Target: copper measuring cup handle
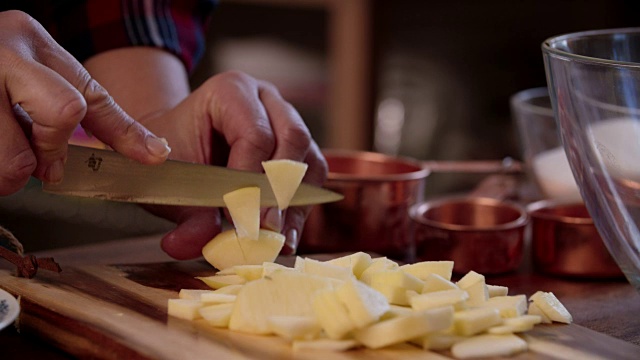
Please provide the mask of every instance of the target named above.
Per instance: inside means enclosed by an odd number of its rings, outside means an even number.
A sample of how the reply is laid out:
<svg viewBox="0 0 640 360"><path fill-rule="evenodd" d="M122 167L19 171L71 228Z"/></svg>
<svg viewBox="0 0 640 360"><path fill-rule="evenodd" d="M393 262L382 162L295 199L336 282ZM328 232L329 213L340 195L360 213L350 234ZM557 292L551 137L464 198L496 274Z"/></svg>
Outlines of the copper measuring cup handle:
<svg viewBox="0 0 640 360"><path fill-rule="evenodd" d="M523 172L523 163L510 157L506 157L500 160L462 161L421 161L422 166L432 172L471 173L495 173L486 178L479 184L474 189L468 196L475 197L486 197L498 200L507 200L518 196L518 180L513 176Z"/></svg>
<svg viewBox="0 0 640 360"><path fill-rule="evenodd" d="M437 160L427 161L421 161L422 166L432 172L446 172L469 173L519 173L523 171L523 166L521 162L510 157L506 157L501 160L460 161L441 161Z"/></svg>

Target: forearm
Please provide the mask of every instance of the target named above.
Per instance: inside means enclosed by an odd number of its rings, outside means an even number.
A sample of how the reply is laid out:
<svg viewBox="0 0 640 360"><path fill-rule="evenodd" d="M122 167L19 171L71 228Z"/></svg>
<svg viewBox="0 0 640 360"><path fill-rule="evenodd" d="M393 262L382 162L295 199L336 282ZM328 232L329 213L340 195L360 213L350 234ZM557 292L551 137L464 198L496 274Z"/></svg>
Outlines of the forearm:
<svg viewBox="0 0 640 360"><path fill-rule="evenodd" d="M188 76L183 64L177 57L170 53L159 49L147 47L127 47L98 54L88 59L84 64L91 76L99 82L125 111L135 119L143 123L147 122L156 115L172 109L189 94Z"/></svg>

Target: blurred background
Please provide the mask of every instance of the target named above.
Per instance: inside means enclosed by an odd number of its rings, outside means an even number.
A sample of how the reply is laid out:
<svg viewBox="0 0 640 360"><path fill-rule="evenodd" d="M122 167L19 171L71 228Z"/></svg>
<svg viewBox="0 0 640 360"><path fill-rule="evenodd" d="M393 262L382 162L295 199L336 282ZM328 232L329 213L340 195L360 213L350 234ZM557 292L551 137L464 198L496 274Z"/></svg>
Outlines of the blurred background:
<svg viewBox="0 0 640 360"><path fill-rule="evenodd" d="M475 160L521 158L520 144L509 107L509 97L520 90L547 85L540 46L546 38L563 33L594 29L637 26L640 2L619 0L486 0L482 1L464 0L221 0L209 28L207 53L191 79L195 88L215 72L236 69L273 82L302 115L321 147L369 150L427 160ZM172 225L147 214L135 206L82 199L65 200L60 210L60 199L40 192L38 182L32 181L21 193L0 199L0 219L25 245L27 251L166 231ZM427 181L426 196L465 191L477 183L478 177L452 174L433 174Z"/></svg>

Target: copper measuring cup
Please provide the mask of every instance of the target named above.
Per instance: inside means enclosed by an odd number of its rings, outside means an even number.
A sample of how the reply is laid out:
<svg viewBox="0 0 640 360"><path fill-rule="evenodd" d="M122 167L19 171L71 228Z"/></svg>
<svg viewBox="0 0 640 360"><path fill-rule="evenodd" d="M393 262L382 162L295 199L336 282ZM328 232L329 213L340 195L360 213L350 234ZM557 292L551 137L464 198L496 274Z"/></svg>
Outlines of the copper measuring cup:
<svg viewBox="0 0 640 360"><path fill-rule="evenodd" d="M414 205L410 210L410 215L416 227L415 234L418 260L454 260L454 273L464 274L471 270L486 274L499 274L516 270L522 262L525 231L529 218L524 208L517 203L493 198L461 195L442 197Z"/></svg>
<svg viewBox="0 0 640 360"><path fill-rule="evenodd" d="M584 204L580 202L561 200L541 200L528 205L527 209L531 217L531 230L532 260L536 270L547 274L588 278L602 278L623 277L622 272L606 248L599 233L596 228L593 221Z"/></svg>
<svg viewBox="0 0 640 360"><path fill-rule="evenodd" d="M314 207L306 223L298 249L300 253L356 251L369 251L401 261L415 261L415 247L413 226L408 214L411 206L423 200L427 176L432 172L482 172L521 171L520 163L508 159L504 161L469 162L461 161L420 161L412 158L391 156L373 152L324 149L323 153L329 165L329 173L325 187L343 194L345 198L339 202L319 205Z"/></svg>

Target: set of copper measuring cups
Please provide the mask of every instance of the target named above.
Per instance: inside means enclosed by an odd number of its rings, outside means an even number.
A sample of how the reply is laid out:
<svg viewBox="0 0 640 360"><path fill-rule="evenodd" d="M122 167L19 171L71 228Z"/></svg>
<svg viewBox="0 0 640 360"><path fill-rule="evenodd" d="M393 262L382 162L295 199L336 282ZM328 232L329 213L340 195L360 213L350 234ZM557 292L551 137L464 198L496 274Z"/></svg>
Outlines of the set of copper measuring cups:
<svg viewBox="0 0 640 360"><path fill-rule="evenodd" d="M621 272L607 251L587 211L582 203L545 200L524 204L497 196L478 193L446 196L424 200L424 189L430 172L447 171L511 173L521 171L519 163L510 161L462 162L428 162L370 152L343 150L324 150L329 166L329 178L325 186L344 195L343 201L314 207L307 222L299 248L300 252L322 252L367 251L403 261L438 260L454 260L454 272L461 274L473 270L485 274L502 274L519 270L525 256L530 256L536 271L552 275L596 278L621 276Z"/></svg>

